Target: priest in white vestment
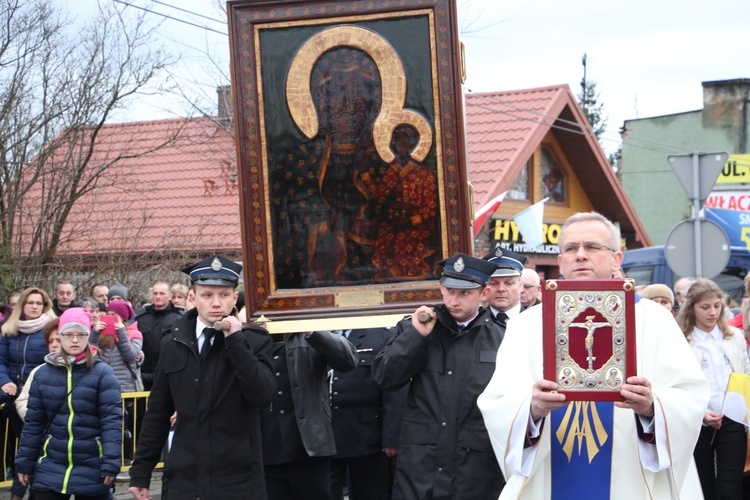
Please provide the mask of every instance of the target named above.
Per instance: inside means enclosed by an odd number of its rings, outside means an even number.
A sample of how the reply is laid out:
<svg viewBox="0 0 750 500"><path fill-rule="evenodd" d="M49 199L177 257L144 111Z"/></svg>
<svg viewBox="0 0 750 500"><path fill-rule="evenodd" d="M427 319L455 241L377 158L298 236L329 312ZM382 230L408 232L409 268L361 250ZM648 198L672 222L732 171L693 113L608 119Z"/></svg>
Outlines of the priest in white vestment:
<svg viewBox="0 0 750 500"><path fill-rule="evenodd" d="M709 385L674 319L667 310L647 299L641 299L635 307L637 371L622 386L621 394L626 401L614 403L611 434L611 466L609 483L604 487L595 480L600 476L584 466L565 472L585 479L574 497L625 499L686 499L703 498L693 459L693 452L709 397ZM552 487L552 447L558 435L549 413L568 404L554 381L543 380L542 306L534 306L509 322L505 338L498 352L496 370L489 384L478 400L491 441L507 483L500 497L540 500L572 497ZM619 229L598 213L579 213L568 219L561 232L559 263L561 274L567 279L609 279L622 261ZM587 453L590 442L581 447L584 436L578 436L572 453Z"/></svg>

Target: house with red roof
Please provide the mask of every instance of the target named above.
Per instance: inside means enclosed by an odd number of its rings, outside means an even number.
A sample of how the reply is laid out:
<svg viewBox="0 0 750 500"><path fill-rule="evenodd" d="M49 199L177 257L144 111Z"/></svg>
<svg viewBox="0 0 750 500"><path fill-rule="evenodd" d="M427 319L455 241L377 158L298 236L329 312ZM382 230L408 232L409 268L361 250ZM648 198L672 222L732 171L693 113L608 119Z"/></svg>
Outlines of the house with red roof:
<svg viewBox="0 0 750 500"><path fill-rule="evenodd" d="M94 256L115 250L133 254L141 254L157 250L161 252L182 251L210 252L241 249L239 229L238 185L234 144L231 134L212 117L191 119L171 119L105 125L99 134L90 165L104 165L115 152L121 156L102 175L95 190L90 191L75 204L65 226L59 253ZM26 212L40 204L39 191L31 191L25 200Z"/></svg>
<svg viewBox="0 0 750 500"><path fill-rule="evenodd" d="M526 266L535 268L549 278L557 275L557 244L562 223L572 214L582 211L597 211L618 224L622 233L623 248L637 248L651 245L644 228L596 138L584 114L567 84L546 87L511 91L466 94L465 99L466 129L468 148L469 179L472 185L475 212L502 193L507 192L505 199L481 229L475 241L475 252L481 255L497 243L530 258ZM526 246L513 218L518 213L545 198L549 199L544 205L544 244L533 248Z"/></svg>
<svg viewBox="0 0 750 500"><path fill-rule="evenodd" d="M65 279L71 279L78 288L78 295L86 295L91 284L98 281L108 283L118 280L142 293L156 280L184 281L179 269L198 258L217 252L237 260L241 259L239 188L235 149L230 122L212 117L145 121L104 125L99 131L89 164L91 170L101 169L95 188L87 191L71 208L62 232L56 254L59 270L50 271ZM24 197L16 240L24 252L35 251L37 218L49 218L49 211L58 209L49 204L50 183L66 181L50 174L50 179L43 179Z"/></svg>

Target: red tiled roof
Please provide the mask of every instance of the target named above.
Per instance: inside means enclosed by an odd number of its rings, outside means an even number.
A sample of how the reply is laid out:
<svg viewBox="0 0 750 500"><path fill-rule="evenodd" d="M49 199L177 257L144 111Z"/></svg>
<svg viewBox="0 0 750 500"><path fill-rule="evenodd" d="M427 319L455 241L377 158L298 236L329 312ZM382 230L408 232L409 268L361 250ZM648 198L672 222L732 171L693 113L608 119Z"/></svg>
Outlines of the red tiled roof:
<svg viewBox="0 0 750 500"><path fill-rule="evenodd" d="M105 125L101 130L90 166L99 166L119 154L126 156L109 167L97 184L97 189L81 198L74 206L66 223L58 254L96 254L109 252L142 253L157 249L163 251L203 251L241 249L236 156L231 136L211 118L179 119ZM38 203L39 191L29 193L26 205L31 214Z"/></svg>
<svg viewBox="0 0 750 500"><path fill-rule="evenodd" d="M650 239L593 133L581 133L591 127L567 84L546 87L511 91L467 94L465 108L469 179L474 188L474 206L475 212L493 198L510 188L518 174L546 135L551 132L556 138L595 209L610 219L619 222L622 230L644 246L650 245Z"/></svg>
<svg viewBox="0 0 750 500"><path fill-rule="evenodd" d="M469 169L469 177L474 189L474 211L480 208L493 198L509 188L520 170L531 156L549 129L545 124L555 120L546 117L553 116L555 105L567 90L568 86L555 86L543 88L515 91L466 94L466 129Z"/></svg>

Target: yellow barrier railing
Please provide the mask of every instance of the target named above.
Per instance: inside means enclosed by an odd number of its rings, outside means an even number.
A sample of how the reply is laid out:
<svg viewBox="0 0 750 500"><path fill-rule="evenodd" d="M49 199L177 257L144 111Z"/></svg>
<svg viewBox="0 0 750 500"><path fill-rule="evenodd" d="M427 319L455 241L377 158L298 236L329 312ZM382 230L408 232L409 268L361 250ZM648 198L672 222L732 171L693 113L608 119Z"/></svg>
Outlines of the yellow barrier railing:
<svg viewBox="0 0 750 500"><path fill-rule="evenodd" d="M2 465L2 481L0 481L0 487L11 487L13 478L12 476L13 472L12 464L17 448L17 440L11 428L10 421L4 409L0 409L0 430L3 436L2 456L0 462Z"/></svg>
<svg viewBox="0 0 750 500"><path fill-rule="evenodd" d="M121 473L130 470L133 455L136 449L136 439L143 416L148 406L149 392L128 392L122 394L123 415L122 442L121 457L122 455ZM5 411L0 411L0 433L2 433L2 457L0 457L0 463L2 467L2 474L0 474L0 488L12 487L13 459L17 450L18 440L11 428L10 421ZM157 468L163 468L163 462L159 462Z"/></svg>

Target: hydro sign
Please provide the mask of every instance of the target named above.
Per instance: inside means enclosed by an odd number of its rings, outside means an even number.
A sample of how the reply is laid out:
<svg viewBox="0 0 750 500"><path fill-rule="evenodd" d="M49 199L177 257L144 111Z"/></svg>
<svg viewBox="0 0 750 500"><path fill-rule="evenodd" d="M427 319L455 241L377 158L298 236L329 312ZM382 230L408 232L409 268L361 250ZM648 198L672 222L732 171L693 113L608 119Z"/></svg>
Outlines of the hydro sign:
<svg viewBox="0 0 750 500"><path fill-rule="evenodd" d="M493 240L501 242L503 247L515 252L520 253L550 254L555 255L559 254L559 249L558 244L562 225L555 223L543 223L543 244L535 247L530 247L524 242L521 234L514 220L493 219L490 233Z"/></svg>
<svg viewBox="0 0 750 500"><path fill-rule="evenodd" d="M723 192L719 191L710 193L705 204L705 210L706 218L720 225L727 235L732 246L741 246L750 249L750 191L731 191Z"/></svg>

